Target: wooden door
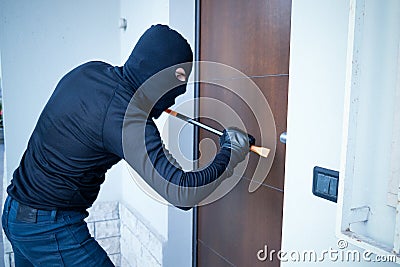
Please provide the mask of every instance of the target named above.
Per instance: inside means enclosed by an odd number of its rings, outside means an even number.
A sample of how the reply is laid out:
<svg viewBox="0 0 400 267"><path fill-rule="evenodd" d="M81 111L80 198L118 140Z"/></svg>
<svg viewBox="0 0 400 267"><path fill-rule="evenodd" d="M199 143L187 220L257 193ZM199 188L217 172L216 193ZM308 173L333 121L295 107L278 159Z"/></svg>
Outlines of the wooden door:
<svg viewBox="0 0 400 267"><path fill-rule="evenodd" d="M289 44L290 34L291 0L252 0L248 1L234 0L200 0L200 60L220 62L232 66L249 76L258 86L266 97L273 113L276 125L277 140L280 133L286 131L287 101L289 71ZM228 266L280 266L279 261L275 258L271 263L269 260L262 262L257 258L257 252L267 245L269 250L279 251L281 244L281 238L285 152L285 145L277 141L275 160L270 171L262 186L252 194L247 191L256 159L256 155L251 155L249 165L243 177L233 190L216 202L198 208L197 219L197 264L201 267ZM210 97L223 101L246 118L246 127L256 138L260 136L256 121L246 107L234 96L207 84L200 84L200 97ZM200 130L200 140L206 137L217 139L208 133ZM200 100L200 109L212 109L212 107ZM204 119L203 122L216 126L212 121ZM236 77L221 77L221 79L231 79Z"/></svg>

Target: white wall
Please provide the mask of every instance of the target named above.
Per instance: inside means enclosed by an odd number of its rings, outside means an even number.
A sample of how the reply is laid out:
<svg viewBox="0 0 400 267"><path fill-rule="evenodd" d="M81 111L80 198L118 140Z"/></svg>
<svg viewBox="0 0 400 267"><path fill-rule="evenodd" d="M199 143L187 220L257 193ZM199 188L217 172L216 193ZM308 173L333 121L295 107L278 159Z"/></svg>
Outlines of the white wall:
<svg viewBox="0 0 400 267"><path fill-rule="evenodd" d="M125 62L142 33L154 23L169 24L170 16L174 28L178 29L189 41L194 49L194 1L167 0L135 1L124 0L118 1L95 0L75 1L56 1L44 0L36 1L8 0L0 2L1 31L0 40L1 59L4 94L5 126L6 130L7 184L12 177L12 173L18 165L39 115L59 79L72 68L89 60L102 60L115 65L121 65ZM147 226L169 241L166 245L166 261L165 266L190 265L192 249L192 212L183 212L155 201L137 187L127 170L126 164L122 162L107 172L107 179L101 190L97 201L119 200L140 213L143 220L148 222ZM167 117L163 116L158 122L164 139L168 144L168 123L165 123ZM128 23L126 31L118 29L120 18L126 18ZM178 103L193 96L193 88L187 93ZM192 154L192 143L185 148L188 154ZM184 138L191 138L192 133L190 129Z"/></svg>
<svg viewBox="0 0 400 267"><path fill-rule="evenodd" d="M348 1L344 0L339 1L335 0L326 1L312 0L292 1L291 42L291 48L289 76L289 86L286 155L283 221L282 251L313 249L321 250L328 249L336 245L335 228L336 204L316 197L312 193L312 183L313 167L318 166L338 170L340 166L340 155L342 128L342 115L344 91L347 36L348 6ZM291 266L292 262L282 263L282 266ZM306 261L302 266L310 266Z"/></svg>
<svg viewBox="0 0 400 267"><path fill-rule="evenodd" d="M169 20L169 4L168 0L133 1L130 0L121 0L120 17L127 19L127 30L121 33L121 52L122 64L127 60L134 46L142 34L153 24L168 24ZM166 241L168 237L168 210L167 206L154 200L139 188L134 181L127 169L126 164L123 172L122 191L122 200L126 206L134 209L139 212L152 228L159 234L163 236ZM163 124L166 117L162 116L158 125Z"/></svg>
<svg viewBox="0 0 400 267"><path fill-rule="evenodd" d="M7 183L11 178L13 172L18 165L30 135L46 102L60 78L72 68L86 61L93 60L101 60L118 65L120 61L119 34L118 24L119 20L119 1L96 0L74 1L59 1L43 0L35 1L7 0L0 2L0 14L1 20L0 27L0 43L3 85L3 92L6 154L7 162ZM119 199L114 189L120 187L118 169L114 168L111 173L117 174L112 179L108 179L102 188L100 200Z"/></svg>
<svg viewBox="0 0 400 267"><path fill-rule="evenodd" d="M326 1L312 0L292 1L290 77L289 84L288 133L286 163L285 188L283 219L282 251L295 251L314 250L318 253L331 248L339 250L337 244L338 240L335 235L337 204L317 197L312 194L312 175L314 166L319 166L335 170L340 170L345 76L346 70L346 57L349 8L349 0L332 0ZM327 266L331 264L335 266L365 266L365 261L359 264L352 262L333 262L327 259L319 265ZM282 262L282 266L310 266L310 262L289 262ZM348 250L357 249L349 245ZM383 266L392 266L391 263Z"/></svg>
<svg viewBox="0 0 400 267"><path fill-rule="evenodd" d="M122 199L125 204L139 212L143 219L148 222L148 226L166 239L163 266L190 266L192 258L192 211L183 212L174 207L163 204L158 202L149 196L136 185L126 168L123 176ZM170 0L155 0L143 2L135 2L126 0L122 0L121 5L121 17L127 19L128 25L127 30L121 34L121 54L123 63L128 57L135 44L144 31L152 25L158 23L167 24L182 34L189 41L194 51L194 1ZM163 115L158 119L157 124L163 139L167 146L184 168L191 169L191 165L181 157L177 146L178 142L184 145L179 148L183 150L186 157L192 158L193 153L192 147L193 137L193 128L185 128L185 133L180 135L180 141L176 137L182 126L174 119L171 120L167 115ZM194 93L193 86L190 86L185 95L178 98L176 102L176 106L185 101L193 98ZM193 103L187 107L188 115L193 115Z"/></svg>
<svg viewBox="0 0 400 267"><path fill-rule="evenodd" d="M354 47L349 49L348 65L349 69L348 86L346 86L346 112L345 116L349 121L349 127L345 127L342 167L342 188L347 191L339 205L342 204L343 219L341 227L343 232L349 228L353 232L372 238L392 251L393 245L393 236L395 236L395 228L396 208L387 205L387 195L389 180L392 174L392 170L399 169L399 158L394 158L393 167L391 163L393 155L391 150L396 147L393 138L393 134L400 135L400 130L395 130L392 124L399 123L399 119L394 117L395 113L395 104L399 105L399 99L395 99L396 85L400 69L400 64L398 55L400 46L400 2L396 0L376 1L367 0L363 6L362 1L355 1L360 18L357 15L356 21L364 21L356 24L355 34L350 35L352 41L354 37ZM349 223L351 208L367 206L372 210L366 223ZM397 203L397 195L399 180L399 173L393 174L395 181L393 186L396 193L394 201L394 207ZM400 93L400 79L398 86Z"/></svg>
<svg viewBox="0 0 400 267"><path fill-rule="evenodd" d="M168 227L168 241L166 249L164 266L170 267L179 266L191 266L192 261L193 223L193 209L186 211L182 211L170 205L168 209L169 214ZM184 169L193 170L193 143L194 131L193 127L174 118L170 118L168 127L169 137L169 148ZM170 8L169 12L170 20L170 26L182 34L188 41L191 46L193 53L195 48L195 1L179 0L170 0ZM180 112L192 117L194 116L194 88L193 83L189 83L187 87L187 92L178 98L174 107L179 108ZM193 69L189 81L193 81L194 75ZM175 136L179 136L178 140Z"/></svg>

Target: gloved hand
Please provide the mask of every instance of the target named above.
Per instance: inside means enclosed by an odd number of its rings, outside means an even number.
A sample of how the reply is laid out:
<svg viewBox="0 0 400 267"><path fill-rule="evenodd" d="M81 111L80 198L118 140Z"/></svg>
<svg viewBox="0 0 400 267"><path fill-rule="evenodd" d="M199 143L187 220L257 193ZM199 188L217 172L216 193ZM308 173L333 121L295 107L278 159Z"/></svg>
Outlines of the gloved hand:
<svg viewBox="0 0 400 267"><path fill-rule="evenodd" d="M224 130L223 134L220 138L220 148L228 148L231 150L230 167L233 168L239 163L244 160L246 156L250 149L250 146L255 144L255 138L249 134L246 133L239 129L234 127L231 127Z"/></svg>

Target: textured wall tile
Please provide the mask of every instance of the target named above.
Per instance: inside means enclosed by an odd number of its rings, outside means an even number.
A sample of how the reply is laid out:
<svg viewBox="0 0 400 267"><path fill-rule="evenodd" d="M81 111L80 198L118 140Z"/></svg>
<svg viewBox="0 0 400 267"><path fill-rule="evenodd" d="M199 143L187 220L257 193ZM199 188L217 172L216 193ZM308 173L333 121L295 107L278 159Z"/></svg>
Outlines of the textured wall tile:
<svg viewBox="0 0 400 267"><path fill-rule="evenodd" d="M87 218L87 222L102 221L106 220L119 219L119 202L115 201L111 202L99 202L94 205L89 210L88 208L89 213L89 217Z"/></svg>
<svg viewBox="0 0 400 267"><path fill-rule="evenodd" d="M11 267L15 267L15 264L14 253L10 253L10 265Z"/></svg>
<svg viewBox="0 0 400 267"><path fill-rule="evenodd" d="M121 224L123 224L127 225L129 229L133 232L137 231L136 230L137 219L135 215L127 208L122 204L120 204L120 214Z"/></svg>
<svg viewBox="0 0 400 267"><path fill-rule="evenodd" d="M139 239L124 225L122 225L121 230L121 254L132 264L137 258L141 257L142 251L142 245Z"/></svg>
<svg viewBox="0 0 400 267"><path fill-rule="evenodd" d="M120 221L121 220L117 219L115 220L111 220L105 221L95 222L95 226L96 232L95 238L98 239L106 238L111 237L120 236Z"/></svg>
<svg viewBox="0 0 400 267"><path fill-rule="evenodd" d="M160 241L157 237L157 236L150 232L149 235L149 242L147 248L154 257L159 263L162 263L163 253L163 242Z"/></svg>
<svg viewBox="0 0 400 267"><path fill-rule="evenodd" d="M106 254L115 254L120 253L120 246L119 237L110 237L112 238L98 239L97 240L97 241L102 248L108 253Z"/></svg>
<svg viewBox="0 0 400 267"><path fill-rule="evenodd" d="M108 255L111 260L115 266L116 267L122 266L121 265L121 254L120 253L116 254Z"/></svg>
<svg viewBox="0 0 400 267"><path fill-rule="evenodd" d="M154 257L150 252L148 249L144 248L142 250L142 258L143 262L147 265L143 265L143 266L160 267L161 265Z"/></svg>
<svg viewBox="0 0 400 267"><path fill-rule="evenodd" d="M4 261L5 267L11 267L10 253L5 253L4 256Z"/></svg>
<svg viewBox="0 0 400 267"><path fill-rule="evenodd" d="M121 255L121 267L137 267L136 262L136 261L131 264L125 257Z"/></svg>
<svg viewBox="0 0 400 267"><path fill-rule="evenodd" d="M136 262L137 266L161 266L163 255L163 248L164 240L155 233L153 233L151 229L132 212L122 204L120 206L121 234L121 251L122 255L126 260L130 261L131 258L136 258ZM132 261L130 264L133 265Z"/></svg>
<svg viewBox="0 0 400 267"><path fill-rule="evenodd" d="M5 253L10 252L14 251L12 249L12 248L11 244L8 239L5 235L3 231L3 239L4 251Z"/></svg>
<svg viewBox="0 0 400 267"><path fill-rule="evenodd" d="M136 233L135 233L138 237L138 238L141 242L144 245L142 246L148 247L148 245L150 240L149 233L150 235L150 230L146 227L144 223L138 220L137 222Z"/></svg>

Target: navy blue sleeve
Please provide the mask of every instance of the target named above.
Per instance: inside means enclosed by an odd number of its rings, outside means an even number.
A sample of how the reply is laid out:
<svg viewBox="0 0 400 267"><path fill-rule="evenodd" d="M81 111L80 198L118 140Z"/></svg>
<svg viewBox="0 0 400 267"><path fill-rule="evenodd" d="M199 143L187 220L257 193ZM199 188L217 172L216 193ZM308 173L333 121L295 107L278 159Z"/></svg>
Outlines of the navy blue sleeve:
<svg viewBox="0 0 400 267"><path fill-rule="evenodd" d="M116 112L118 105L113 106L120 101L114 101L111 105L104 125L103 136L104 144L106 149L116 155L121 155L130 166L138 173L141 178L161 196L171 204L182 209L190 208L198 204L214 191L221 183L221 182L233 172L227 167L230 159L230 148L222 148L208 165L200 170L190 171L184 171L173 157L163 145L159 132L153 120L149 119L147 120L136 111L129 115L123 124L125 112L120 111ZM118 99L118 94L113 97Z"/></svg>
<svg viewBox="0 0 400 267"><path fill-rule="evenodd" d="M207 167L197 171L190 172L186 172L176 166L176 164L173 164L175 160L164 147L161 140L160 135L156 126L152 120L149 120L146 125L146 139L145 141L148 155L154 167L161 176L169 182L182 187L197 187L209 184L214 181L224 173L228 164L230 156L230 148L222 148L212 161Z"/></svg>

